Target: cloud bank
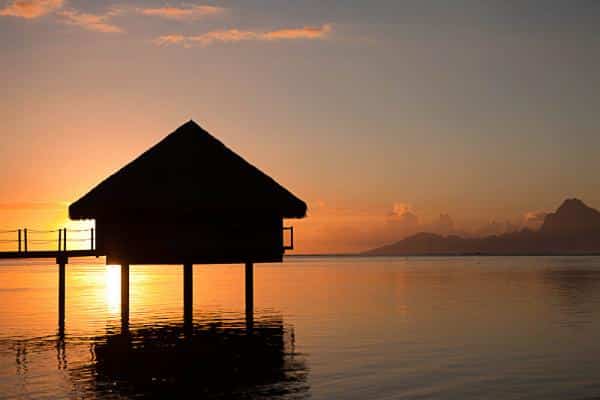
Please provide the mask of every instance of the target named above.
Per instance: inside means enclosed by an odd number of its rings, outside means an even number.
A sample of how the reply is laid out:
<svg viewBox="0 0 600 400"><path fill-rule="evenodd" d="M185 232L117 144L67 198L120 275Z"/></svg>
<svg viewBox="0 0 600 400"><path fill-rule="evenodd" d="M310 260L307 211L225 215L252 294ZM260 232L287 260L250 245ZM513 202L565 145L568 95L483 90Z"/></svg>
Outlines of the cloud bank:
<svg viewBox="0 0 600 400"><path fill-rule="evenodd" d="M313 40L324 39L328 37L332 31L332 24L325 24L319 27L288 28L263 32L258 31L240 30L234 29L208 32L200 35L192 36L186 36L177 34L165 35L159 37L153 41L157 46L178 45L185 47L192 47L196 45L205 47L215 43L232 43L246 41L269 41L292 40Z"/></svg>
<svg viewBox="0 0 600 400"><path fill-rule="evenodd" d="M138 12L144 15L164 18L176 20L192 20L208 16L222 14L225 10L225 8L215 6L201 5L194 5L196 6L184 7L169 7L153 8L139 9Z"/></svg>
<svg viewBox="0 0 600 400"><path fill-rule="evenodd" d="M77 26L90 31L105 33L120 33L125 31L110 21L111 17L132 11L142 15L179 21L194 20L204 17L222 14L228 9L218 6L206 5L166 6L162 7L130 9L126 5L120 10L113 10L103 14L90 13L73 8L63 9L67 0L10 0L0 11L0 16L8 16L29 19L33 19L51 14L55 16L57 21L65 24ZM153 41L154 45L161 46L177 45L187 48L198 46L204 47L217 43L233 43L247 41L317 40L327 38L332 32L332 24L324 24L320 26L306 26L299 28L285 28L267 31L230 29L226 30L217 30L197 35L167 34L156 37Z"/></svg>
<svg viewBox="0 0 600 400"><path fill-rule="evenodd" d="M59 16L63 18L63 22L72 25L78 26L86 30L105 33L119 33L124 31L119 27L110 23L109 19L119 13L118 11L112 11L105 14L93 14L81 12L73 10L66 10L58 13Z"/></svg>
<svg viewBox="0 0 600 400"><path fill-rule="evenodd" d="M0 10L0 16L7 16L18 17L28 19L32 19L40 17L55 11L62 7L64 3L64 0L14 0L4 8Z"/></svg>

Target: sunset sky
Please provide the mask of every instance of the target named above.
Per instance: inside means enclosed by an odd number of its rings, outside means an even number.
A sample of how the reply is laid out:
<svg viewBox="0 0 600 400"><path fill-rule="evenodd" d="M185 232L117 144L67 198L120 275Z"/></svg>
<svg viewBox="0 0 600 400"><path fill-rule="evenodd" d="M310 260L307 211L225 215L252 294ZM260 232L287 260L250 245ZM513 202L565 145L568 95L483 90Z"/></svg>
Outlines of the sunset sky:
<svg viewBox="0 0 600 400"><path fill-rule="evenodd" d="M296 226L298 252L340 252L365 250L421 230L476 235L535 225L542 212L552 211L567 197L579 197L592 207L600 208L600 2L593 0L570 1L354 1L253 0L200 2L154 1L0 0L0 229L23 227L53 228L66 221L66 207L100 181L191 118L309 204L309 218L290 222Z"/></svg>

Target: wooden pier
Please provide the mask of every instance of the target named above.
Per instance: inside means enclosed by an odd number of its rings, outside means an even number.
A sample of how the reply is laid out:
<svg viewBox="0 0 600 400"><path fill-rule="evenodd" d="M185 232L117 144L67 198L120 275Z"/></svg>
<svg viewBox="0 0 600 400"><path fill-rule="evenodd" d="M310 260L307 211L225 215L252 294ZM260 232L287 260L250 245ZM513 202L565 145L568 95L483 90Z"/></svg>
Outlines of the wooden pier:
<svg viewBox="0 0 600 400"><path fill-rule="evenodd" d="M66 284L67 265L70 258L81 257L98 257L106 256L96 249L94 228L87 230L70 230L63 229L41 231L24 229L6 230L0 230L0 244L8 245L10 250L0 250L0 259L55 259L58 266L58 320L59 334L64 335L65 328ZM193 324L193 263L184 263L183 268L183 289L184 297L183 316L185 329L191 331ZM130 294L129 281L130 263L121 263L121 324L124 331L129 330L129 312ZM254 283L253 262L245 262L245 307L247 328L252 330L253 324L254 302ZM47 235L57 233L56 240L31 240L31 232ZM55 243L54 249L41 249L31 250L32 243L39 244L46 244ZM82 247L81 242L87 242L87 248L69 249L70 244L77 243ZM293 229L285 227L284 232L289 231L293 241ZM7 235L13 235L13 238L6 239ZM292 248L294 244L290 244L287 248ZM87 233L87 238L80 238ZM73 233L78 234L78 237L73 237ZM14 245L14 250L9 247Z"/></svg>

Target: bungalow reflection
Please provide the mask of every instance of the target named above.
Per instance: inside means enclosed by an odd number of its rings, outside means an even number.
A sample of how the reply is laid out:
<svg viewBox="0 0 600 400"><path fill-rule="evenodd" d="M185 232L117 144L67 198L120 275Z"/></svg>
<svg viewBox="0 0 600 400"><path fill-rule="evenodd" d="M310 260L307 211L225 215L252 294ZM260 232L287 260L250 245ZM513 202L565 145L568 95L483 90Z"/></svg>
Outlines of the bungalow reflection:
<svg viewBox="0 0 600 400"><path fill-rule="evenodd" d="M80 393L93 393L101 398L111 396L173 398L186 397L215 398L302 398L310 396L307 381L308 370L304 358L295 352L295 336L292 328L285 327L282 318L257 319L250 328L245 321L225 323L221 321L202 322L194 324L190 331L180 324L163 326L146 326L93 338L91 346L92 362L88 365L70 371L71 376Z"/></svg>

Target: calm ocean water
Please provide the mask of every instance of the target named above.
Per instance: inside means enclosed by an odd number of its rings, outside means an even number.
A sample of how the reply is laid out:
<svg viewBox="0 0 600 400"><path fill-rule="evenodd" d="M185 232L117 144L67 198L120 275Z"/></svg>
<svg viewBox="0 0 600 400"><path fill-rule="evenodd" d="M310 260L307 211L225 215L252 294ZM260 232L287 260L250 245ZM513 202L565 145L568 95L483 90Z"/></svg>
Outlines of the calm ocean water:
<svg viewBox="0 0 600 400"><path fill-rule="evenodd" d="M1 262L0 267L0 398L105 398L177 396L191 390L200 398L423 399L600 399L600 257L341 258L289 258L282 264L260 264L255 267L255 310L251 327L244 311L244 266L194 266L194 329L183 329L182 266L131 266L130 324L123 328L120 316L120 269L91 259L67 266L67 304L64 336L57 328L57 266L50 262Z"/></svg>

